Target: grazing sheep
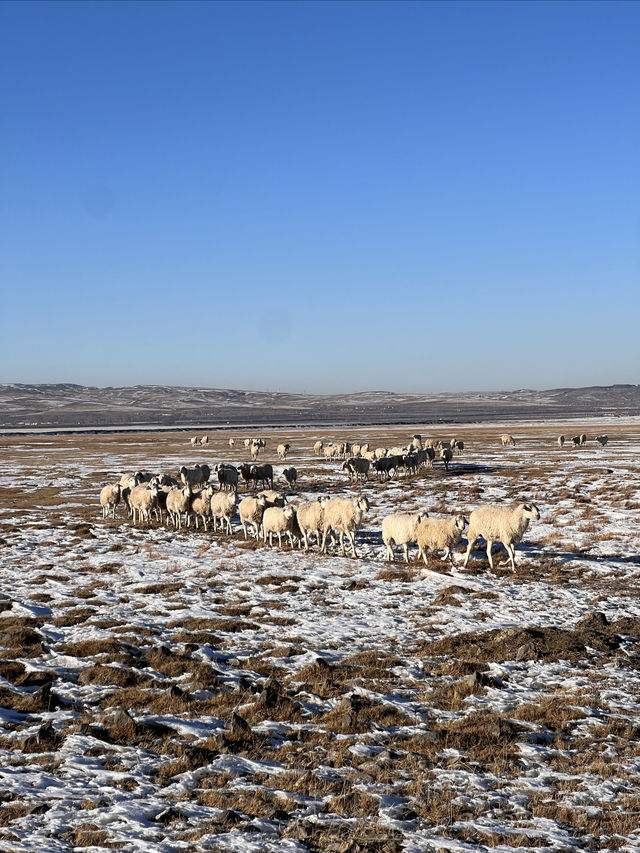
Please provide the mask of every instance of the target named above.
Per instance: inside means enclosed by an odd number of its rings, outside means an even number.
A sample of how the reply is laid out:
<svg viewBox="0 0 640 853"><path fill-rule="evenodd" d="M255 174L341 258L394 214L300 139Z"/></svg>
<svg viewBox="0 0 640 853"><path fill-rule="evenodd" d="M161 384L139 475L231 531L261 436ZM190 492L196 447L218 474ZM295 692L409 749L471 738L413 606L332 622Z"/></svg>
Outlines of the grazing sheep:
<svg viewBox="0 0 640 853"><path fill-rule="evenodd" d="M453 455L452 451L450 447L443 447L440 451L440 458L443 462L446 470L448 471L449 464L452 460Z"/></svg>
<svg viewBox="0 0 640 853"><path fill-rule="evenodd" d="M282 545L282 534L287 533L292 550L293 548L293 534L297 527L295 520L296 516L296 512L293 506L278 507L274 506L265 509L262 519L262 531L263 541L266 541L268 536L270 545L274 544L272 538L274 533L278 535L278 541L280 548Z"/></svg>
<svg viewBox="0 0 640 853"><path fill-rule="evenodd" d="M323 443L320 439L314 443L313 447L313 451L314 455L321 455L324 447Z"/></svg>
<svg viewBox="0 0 640 853"><path fill-rule="evenodd" d="M393 562L394 558L393 545L403 545L405 562L409 563L408 554L408 545L415 543L418 526L422 520L427 518L427 512L417 513L396 513L385 516L382 523L382 538L387 550L387 560Z"/></svg>
<svg viewBox="0 0 640 853"><path fill-rule="evenodd" d="M215 533L217 528L218 518L220 521L220 528L223 529L223 523L226 522L227 533L233 535L233 529L231 523L231 519L237 510L238 500L237 492L220 491L215 493L211 498L210 505L211 514L213 519L213 528Z"/></svg>
<svg viewBox="0 0 640 853"><path fill-rule="evenodd" d="M212 486L206 486L198 492L192 494L190 504L190 512L195 516L195 528L198 529L198 518L202 519L205 531L207 531L207 520L210 514L211 499L215 493Z"/></svg>
<svg viewBox="0 0 640 853"><path fill-rule="evenodd" d="M309 550L308 538L310 533L315 533L318 546L321 542L321 534L324 510L324 506L327 501L327 497L321 497L314 501L307 502L299 505L296 512L298 525L300 529L304 544L305 550Z"/></svg>
<svg viewBox="0 0 640 853"><path fill-rule="evenodd" d="M279 444L276 451L279 458L284 459L288 456L287 455L291 448L291 444Z"/></svg>
<svg viewBox="0 0 640 853"><path fill-rule="evenodd" d="M267 463L260 466L255 465L251 466L251 478L254 483L254 488L258 489L258 483L261 482L268 486L271 489L273 489L273 468L271 464Z"/></svg>
<svg viewBox="0 0 640 853"><path fill-rule="evenodd" d="M503 447L506 446L515 446L516 442L512 435L506 434L500 435L500 440Z"/></svg>
<svg viewBox="0 0 640 853"><path fill-rule="evenodd" d="M243 528L245 539L247 539L247 525L252 526L255 530L255 538L258 538L264 512L267 506L267 500L264 495L259 495L255 497L247 497L240 501L238 508L241 523Z"/></svg>
<svg viewBox="0 0 640 853"><path fill-rule="evenodd" d="M151 522L151 512L155 511L157 516L158 510L158 497L159 487L155 485L140 484L132 489L129 495L129 503L132 513L133 524L136 524L136 511L138 514L138 521L144 521Z"/></svg>
<svg viewBox="0 0 640 853"><path fill-rule="evenodd" d="M278 491L271 489L259 492L258 495L264 496L266 500L266 506L271 507L275 506L280 507L284 507L286 503L286 496Z"/></svg>
<svg viewBox="0 0 640 853"><path fill-rule="evenodd" d="M209 442L208 435L203 435L200 440L200 444L204 446L204 445L208 445L208 440Z"/></svg>
<svg viewBox="0 0 640 853"><path fill-rule="evenodd" d="M338 534L342 556L345 556L344 536L346 535L351 545L354 557L357 557L355 542L355 537L365 512L369 510L370 504L366 497L357 497L352 500L344 498L333 498L328 500L325 505L322 523L323 534L321 550L326 553L327 536L330 531Z"/></svg>
<svg viewBox="0 0 640 853"><path fill-rule="evenodd" d="M110 484L103 487L100 493L100 504L102 508L103 518L107 518L110 511L114 520L115 518L115 510L121 499L121 487L119 483L114 484Z"/></svg>
<svg viewBox="0 0 640 853"><path fill-rule="evenodd" d="M469 522L462 514L447 519L437 518L425 518L418 526L415 539L418 549L418 560L421 555L426 566L427 564L426 550L436 551L444 550L443 560L449 560L453 563L453 549L461 539L463 531Z"/></svg>
<svg viewBox="0 0 640 853"><path fill-rule="evenodd" d="M295 487L297 482L297 470L292 466L288 468L285 468L282 473L284 478L286 481L289 488Z"/></svg>
<svg viewBox="0 0 640 853"><path fill-rule="evenodd" d="M343 463L342 468L348 472L349 480L353 480L357 482L361 477L364 480L368 480L368 474L371 462L363 457L351 457Z"/></svg>
<svg viewBox="0 0 640 853"><path fill-rule="evenodd" d="M185 513L185 523L188 527L190 523L190 515L189 517L192 491L190 485L188 484L181 489L175 487L169 491L166 497L166 509L168 517L177 529L182 529L182 514Z"/></svg>
<svg viewBox="0 0 640 853"><path fill-rule="evenodd" d="M486 540L488 560L492 571L494 567L491 553L491 547L494 542L501 542L505 547L510 558L499 565L505 565L510 562L515 572L515 545L520 542L529 525L531 519L540 520L540 511L534 503L523 502L510 509L501 506L487 505L479 507L470 514L468 537L468 545L463 566L466 567L473 546L478 536L482 536Z"/></svg>
<svg viewBox="0 0 640 853"><path fill-rule="evenodd" d="M220 490L225 491L235 491L238 487L238 470L232 465L228 463L220 463L213 468L217 475Z"/></svg>
<svg viewBox="0 0 640 853"><path fill-rule="evenodd" d="M256 441L254 441L250 444L249 449L250 453L250 457L252 461L256 461L258 457L260 449L260 444Z"/></svg>
<svg viewBox="0 0 640 853"><path fill-rule="evenodd" d="M595 437L595 441L597 441L603 448L608 442L608 437L605 433L605 435L600 435Z"/></svg>
<svg viewBox="0 0 640 853"><path fill-rule="evenodd" d="M564 435L559 435L557 439L557 443L560 448L564 446L566 439Z"/></svg>

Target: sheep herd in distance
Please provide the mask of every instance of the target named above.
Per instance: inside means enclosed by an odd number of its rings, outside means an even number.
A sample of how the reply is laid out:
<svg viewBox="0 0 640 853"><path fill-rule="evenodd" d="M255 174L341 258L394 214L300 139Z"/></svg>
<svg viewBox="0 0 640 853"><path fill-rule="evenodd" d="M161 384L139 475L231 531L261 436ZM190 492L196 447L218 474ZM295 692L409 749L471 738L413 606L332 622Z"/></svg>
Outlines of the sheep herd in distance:
<svg viewBox="0 0 640 853"><path fill-rule="evenodd" d="M118 482L106 484L99 493L103 517L115 519L118 506L134 524L166 523L178 529L194 527L234 535L233 519L238 518L245 537L273 545L276 536L280 547L288 541L290 548L309 550L313 540L322 554L339 544L341 556L346 556L347 543L352 556L357 558L356 537L371 506L366 495L332 496L323 493L312 500L290 502L301 472L291 465L279 472L284 485L281 492L274 487L274 468L271 462L258 463L260 454L268 455L267 440L260 438L228 438L229 452L245 452L249 462L183 465L176 474L144 472L124 473ZM444 517L432 517L425 511L389 513L382 519L381 536L388 562L395 559L394 547L402 548L405 562L409 564L409 545L417 546L416 559L428 564L427 555L440 556L445 565L454 566L454 550L467 530L467 545L463 565L465 569L477 539L484 539L489 567L494 570L492 546L501 543L508 556L503 563L515 571L515 548L526 532L531 520L540 520L540 509L529 499L506 505L481 505L468 512L456 512ZM437 468L447 472L454 459L464 454L465 444L460 438L426 438L414 433L405 446L372 447L369 442L316 441L310 449L315 458L337 460L349 486L371 481L380 482L413 480L427 472L437 475ZM588 440L584 432L567 440L563 434L556 439L558 447L583 447ZM293 451L291 443L279 443L274 450L278 460L286 460ZM517 441L511 434L501 434L498 443L504 448L514 447ZM191 447L208 447L209 435L190 437ZM593 439L603 448L608 442L608 435L598 435ZM242 489L249 493L243 497L239 496Z"/></svg>

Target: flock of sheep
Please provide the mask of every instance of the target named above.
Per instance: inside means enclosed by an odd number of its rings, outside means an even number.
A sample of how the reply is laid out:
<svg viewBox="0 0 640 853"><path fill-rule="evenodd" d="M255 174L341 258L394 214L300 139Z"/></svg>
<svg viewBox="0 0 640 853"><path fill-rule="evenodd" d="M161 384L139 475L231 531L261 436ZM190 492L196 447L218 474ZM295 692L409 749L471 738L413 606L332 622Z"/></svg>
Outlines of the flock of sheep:
<svg viewBox="0 0 640 853"><path fill-rule="evenodd" d="M177 477L140 472L123 475L119 482L104 486L100 494L103 517L115 517L116 508L122 503L133 522L166 521L177 529L190 525L193 518L196 531L201 521L205 531L212 522L214 532L219 529L233 535L232 519L238 514L245 539L250 535L272 545L276 536L281 547L284 538L290 545L308 551L312 536L323 554L337 542L344 557L347 543L353 556L357 558L356 535L370 506L367 497L322 497L311 501L289 504L285 493L274 490L274 472L271 463L255 464L259 454L267 445L263 439L245 439L244 443L253 463L205 465L182 466ZM382 537L388 561L395 560L394 547L403 548L405 561L409 562L409 545L415 545L426 566L428 553L440 553L445 561L453 562L453 551L466 529L468 542L464 563L466 568L475 542L480 536L485 540L490 568L495 568L491 552L493 543L503 543L508 555L507 563L515 570L515 547L521 540L531 520L540 519L540 512L534 503L523 502L514 507L480 506L472 511L468 519L460 514L447 518L432 518L425 512L388 514L382 521ZM383 480L395 473L411 473L439 458L447 467L454 453L463 453L464 443L458 439L425 439L415 434L407 446L371 449L369 445L344 442L314 443L313 452L326 458L342 458L349 480L367 479L371 465ZM282 471L288 487L295 487L297 480L297 470L290 466ZM291 450L289 443L276 447L278 458L285 459ZM240 480L255 492L241 499L238 493ZM516 444L512 436L502 435L499 441L506 446ZM208 436L190 439L192 445L208 443ZM217 488L209 482L212 474L217 476ZM229 447L236 445L232 437Z"/></svg>

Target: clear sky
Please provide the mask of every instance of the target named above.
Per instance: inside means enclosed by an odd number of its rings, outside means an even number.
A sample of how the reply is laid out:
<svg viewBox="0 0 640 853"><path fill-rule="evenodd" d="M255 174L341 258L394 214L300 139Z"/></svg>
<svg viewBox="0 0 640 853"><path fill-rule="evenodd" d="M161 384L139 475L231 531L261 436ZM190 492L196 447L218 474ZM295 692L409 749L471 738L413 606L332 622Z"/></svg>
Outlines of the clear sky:
<svg viewBox="0 0 640 853"><path fill-rule="evenodd" d="M326 393L378 389L420 392L491 390L640 382L640 2L184 2L4 2L0 3L0 261L1 297L0 382L74 382L93 385L169 384Z"/></svg>

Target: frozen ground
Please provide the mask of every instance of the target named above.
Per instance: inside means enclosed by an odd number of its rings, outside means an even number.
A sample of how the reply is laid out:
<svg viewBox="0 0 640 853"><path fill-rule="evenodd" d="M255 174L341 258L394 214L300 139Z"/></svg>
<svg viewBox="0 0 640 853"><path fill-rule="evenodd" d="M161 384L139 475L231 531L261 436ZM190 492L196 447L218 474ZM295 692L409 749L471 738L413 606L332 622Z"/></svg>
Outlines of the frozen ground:
<svg viewBox="0 0 640 853"><path fill-rule="evenodd" d="M175 472L181 464L245 459L222 433L206 448L189 447L184 434L3 438L0 482L0 851L395 851L548 849L640 851L640 424L617 422L605 425L611 441L604 450L592 440L583 449L557 449L555 435L574 431L563 424L510 427L518 442L515 449L498 444L502 425L455 427L466 451L446 472L439 464L412 478L348 485L339 461L313 458L316 438L370 440L372 446L405 443L417 428L365 428L359 434L342 430L271 430L265 458L279 471L292 463L300 473L291 503L323 494L365 493L373 504L358 538L359 559L269 548L243 539L164 526L133 528L123 512L103 522L96 500L102 484L134 469ZM426 508L431 513L469 512L480 503L535 499L543 514L519 547L517 573L500 568L490 572L484 552L476 551L467 571L461 568L464 541L450 573L435 557L428 568L385 563L380 521L390 511ZM281 439L293 444L291 459L276 464L274 448Z"/></svg>

